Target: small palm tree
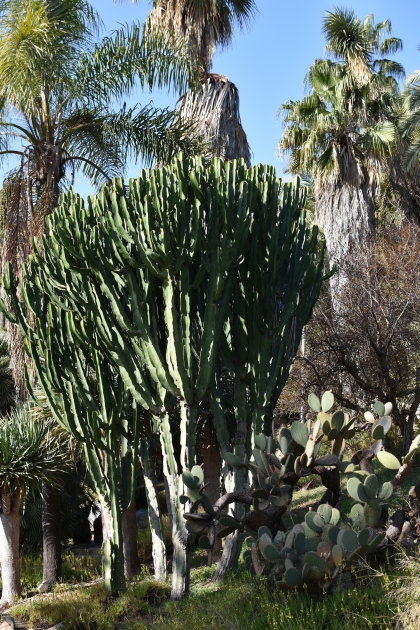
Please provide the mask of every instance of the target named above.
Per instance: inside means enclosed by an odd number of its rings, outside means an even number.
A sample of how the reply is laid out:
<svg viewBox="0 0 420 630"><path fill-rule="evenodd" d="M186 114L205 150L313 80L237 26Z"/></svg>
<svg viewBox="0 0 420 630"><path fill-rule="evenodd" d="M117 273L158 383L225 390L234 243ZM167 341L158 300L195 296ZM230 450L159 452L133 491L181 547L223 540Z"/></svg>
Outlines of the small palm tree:
<svg viewBox="0 0 420 630"><path fill-rule="evenodd" d="M19 557L20 509L26 495L35 489L40 489L43 481L54 486L59 480L60 474L67 467L68 454L63 443L51 429L51 423L44 421L34 421L28 406L22 406L0 419L0 497L1 501L0 522L0 560L3 590L0 602L0 607L10 603L21 594Z"/></svg>

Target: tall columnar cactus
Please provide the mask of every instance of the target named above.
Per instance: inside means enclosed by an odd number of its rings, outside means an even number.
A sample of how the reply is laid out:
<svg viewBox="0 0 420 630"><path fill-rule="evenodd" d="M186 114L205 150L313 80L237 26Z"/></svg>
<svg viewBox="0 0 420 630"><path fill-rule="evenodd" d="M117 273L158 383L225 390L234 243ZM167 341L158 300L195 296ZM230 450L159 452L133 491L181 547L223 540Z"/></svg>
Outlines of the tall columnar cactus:
<svg viewBox="0 0 420 630"><path fill-rule="evenodd" d="M73 336L82 345L93 344L115 367L138 404L158 415L165 469L171 494L172 520L174 527L173 597L180 598L188 591L189 551L193 538L184 527L183 510L179 498L185 492L179 471L194 465L196 430L199 405L209 387L227 296L231 269L240 262L241 243L248 230L257 195L247 179L245 164L236 162L225 164L215 159L209 169L199 160L184 160L181 156L169 166L155 171L143 171L139 180L131 180L129 190L118 180L109 188L104 188L98 198L90 198L86 210L79 198L69 193L49 220L44 257L36 256L23 293L39 296L38 287L56 309L66 311ZM176 400L180 402L180 463L173 456L173 440L165 406Z"/></svg>
<svg viewBox="0 0 420 630"><path fill-rule="evenodd" d="M227 313L229 325L225 327L221 345L222 364L230 372L234 387L234 399L237 431L233 441L233 451L243 462L254 446L255 435L271 433L274 407L287 378L299 344L303 327L308 321L319 293L323 277L323 251L317 261L317 230L308 231L305 221L305 192L298 179L296 185L284 184L277 178L273 167L259 165L250 171L251 184L258 192L258 200L252 216L251 227L244 240L244 261L236 269ZM224 419L219 369L212 390L213 414L219 440L223 447L226 443L226 417ZM234 568L239 554L239 540L232 537L226 543L223 555L216 572L216 578L223 576L227 570ZM232 489L238 490L247 481L243 469L234 469ZM236 506L235 514L238 519L243 515L244 506ZM225 468L225 477L230 472Z"/></svg>
<svg viewBox="0 0 420 630"><path fill-rule="evenodd" d="M93 332L88 339L81 340L72 314L60 299L44 293L37 284L47 268L41 269L34 261L30 271L26 270L22 291L26 305L36 317L36 329L31 328L17 295L17 289L10 266L4 280L4 288L12 303L14 315L6 314L11 322L19 326L24 337L26 350L33 362L37 378L45 393L49 405L57 422L84 445L86 457L99 499L104 507L107 524L103 548L103 569L105 584L115 594L125 588L122 535L122 514L131 504L134 498L139 434L139 423L136 411L136 404L116 369L104 360L104 356L99 352ZM36 401L36 395L31 388L30 379L26 378L32 396Z"/></svg>

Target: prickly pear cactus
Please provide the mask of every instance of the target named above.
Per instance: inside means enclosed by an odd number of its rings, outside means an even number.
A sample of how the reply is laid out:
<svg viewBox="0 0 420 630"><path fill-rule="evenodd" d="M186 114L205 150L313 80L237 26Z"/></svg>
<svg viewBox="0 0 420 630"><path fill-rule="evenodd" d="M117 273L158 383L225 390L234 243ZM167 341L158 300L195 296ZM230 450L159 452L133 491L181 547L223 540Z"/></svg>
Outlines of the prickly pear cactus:
<svg viewBox="0 0 420 630"><path fill-rule="evenodd" d="M357 533L348 527L339 527L340 511L327 504L321 504L316 512L310 509L306 515L303 523L296 525L287 533L280 532L273 538L271 532L265 528L260 528L257 537L248 537L245 541L248 549L244 554L245 565L253 575L271 577L282 577L275 584L284 591L294 588L312 593L330 590L338 584L344 572L348 572L353 565L362 561L366 553L377 546L385 536L385 532L372 537L371 531L366 528Z"/></svg>

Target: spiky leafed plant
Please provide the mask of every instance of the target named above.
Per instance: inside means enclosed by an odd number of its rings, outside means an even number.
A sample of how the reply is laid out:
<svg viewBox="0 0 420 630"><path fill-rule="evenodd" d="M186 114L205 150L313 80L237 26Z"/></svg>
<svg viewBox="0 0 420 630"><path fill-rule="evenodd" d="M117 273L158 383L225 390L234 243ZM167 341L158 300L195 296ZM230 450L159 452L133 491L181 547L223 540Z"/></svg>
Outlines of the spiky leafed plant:
<svg viewBox="0 0 420 630"><path fill-rule="evenodd" d="M396 136L395 113L393 107L398 97L397 79L404 74L400 64L385 58L387 54L396 52L403 46L400 39L390 37L391 25L389 20L375 24L371 14L362 22L351 10L337 9L333 12L327 12L323 25L327 51L332 59L315 61L310 68L306 80L311 92L300 101L290 101L282 106L279 113L284 116L285 129L279 145L280 153L290 155L289 168L291 172L308 175L314 178L316 187L316 209L318 220L324 231L330 262L339 264L350 252L352 243L374 237L374 199L378 191L381 172L385 169ZM334 276L332 286L340 284L340 276Z"/></svg>
<svg viewBox="0 0 420 630"><path fill-rule="evenodd" d="M101 24L99 17L87 0L4 0L0 6L0 156L19 156L19 165L8 182L8 200L5 218L2 258L3 264L11 260L18 275L30 252L32 237L40 237L44 230L45 216L56 206L60 192L79 169L96 186L116 175L123 175L128 157L141 158L146 162L166 161L180 149L187 152L198 149L193 124L184 120L175 112L158 109L152 106L128 108L120 102L137 86L148 89L153 86L167 86L183 92L193 75L194 63L184 42L177 41L173 35L156 34L144 43L139 25L123 26L110 37L99 39ZM23 351L11 336L11 347L16 356L12 356L18 395L22 396L24 389L22 370Z"/></svg>
<svg viewBox="0 0 420 630"><path fill-rule="evenodd" d="M68 453L62 442L51 429L51 423L44 421L34 421L28 406L22 406L15 409L8 415L0 418L0 497L1 501L0 522L0 560L2 580L2 595L0 601L0 607L10 603L21 594L19 556L20 508L23 500L30 491L40 487L43 481L53 485L57 483L60 475L67 465Z"/></svg>
<svg viewBox="0 0 420 630"><path fill-rule="evenodd" d="M404 110L401 119L401 130L407 141L408 146L405 156L405 166L411 172L419 173L420 155L420 70L417 70L408 77L406 83L404 91Z"/></svg>

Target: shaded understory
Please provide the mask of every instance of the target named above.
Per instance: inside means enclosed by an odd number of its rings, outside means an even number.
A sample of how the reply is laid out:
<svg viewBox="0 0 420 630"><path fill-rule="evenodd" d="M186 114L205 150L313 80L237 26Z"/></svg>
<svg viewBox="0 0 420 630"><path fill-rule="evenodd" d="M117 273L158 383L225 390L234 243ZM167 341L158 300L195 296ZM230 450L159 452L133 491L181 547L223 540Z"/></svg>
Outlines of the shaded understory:
<svg viewBox="0 0 420 630"><path fill-rule="evenodd" d="M144 564L143 572L120 598L112 600L106 594L100 581L100 550L79 557L70 553L64 559L64 582L55 587L54 592L39 598L29 599L13 608L10 613L28 627L44 630L58 622L64 622L68 630L112 630L116 628L166 630L206 630L210 629L243 630L351 630L375 629L380 630L395 628L394 618L397 607L393 595L403 579L396 567L388 564L369 569L359 580L358 587L318 599L302 595L277 593L265 580L253 581L241 565L240 571L221 584L214 584L211 580L215 568L205 568L206 554L197 550L193 564L191 593L187 600L180 602L169 601L170 585L154 581L149 572L151 557L149 531L138 532L139 554ZM319 501L324 489L314 484L309 489L295 494L289 517L290 522L300 522L308 507ZM40 582L42 566L40 557L24 556L22 560L23 584L27 594ZM418 479L413 473L392 498L389 510L405 505L408 490ZM345 522L352 503L349 499L343 497L340 508ZM392 477L392 472L384 470L378 463L376 471L383 482ZM77 586L82 581L91 583Z"/></svg>

